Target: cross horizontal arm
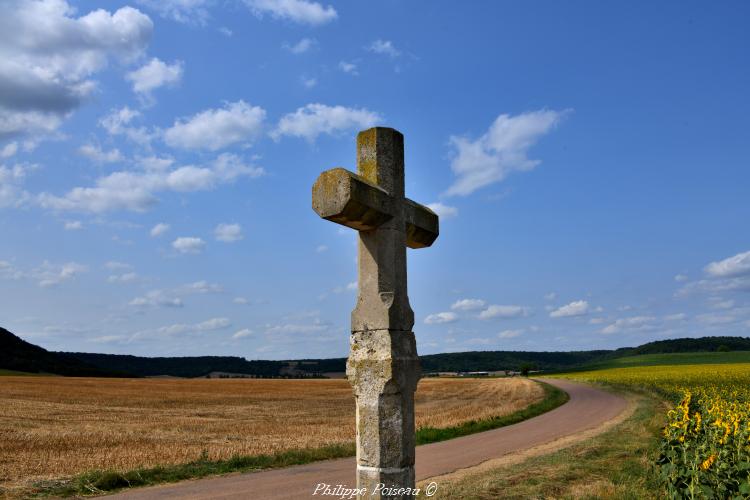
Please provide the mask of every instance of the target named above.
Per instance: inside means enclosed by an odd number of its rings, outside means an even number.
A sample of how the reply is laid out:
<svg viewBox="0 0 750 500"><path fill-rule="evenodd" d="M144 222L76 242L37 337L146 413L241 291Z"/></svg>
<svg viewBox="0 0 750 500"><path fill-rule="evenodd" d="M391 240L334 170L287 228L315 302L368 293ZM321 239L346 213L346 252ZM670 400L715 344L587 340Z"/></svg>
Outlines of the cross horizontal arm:
<svg viewBox="0 0 750 500"><path fill-rule="evenodd" d="M374 229L391 219L393 215L393 201L387 192L376 185L369 182L360 176L342 168L334 168L320 174L312 188L312 202L314 211L321 217L360 231Z"/></svg>
<svg viewBox="0 0 750 500"><path fill-rule="evenodd" d="M439 220L438 215L428 208L409 199L405 199L404 213L404 217L406 224L406 245L410 248L415 249L429 247L437 238L439 234Z"/></svg>

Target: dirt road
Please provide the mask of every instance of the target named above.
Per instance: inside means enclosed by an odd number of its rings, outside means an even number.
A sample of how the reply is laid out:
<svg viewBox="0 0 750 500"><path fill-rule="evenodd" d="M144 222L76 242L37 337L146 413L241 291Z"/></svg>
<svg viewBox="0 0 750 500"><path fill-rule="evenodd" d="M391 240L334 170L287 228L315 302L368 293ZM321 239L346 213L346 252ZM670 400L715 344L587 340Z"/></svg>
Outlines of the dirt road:
<svg viewBox="0 0 750 500"><path fill-rule="evenodd" d="M569 393L570 401L554 410L514 425L451 440L417 447L416 458L416 476L418 481L476 465L488 460L524 450L597 427L621 414L627 407L627 401L621 397L590 386L563 380L546 380ZM238 474L127 491L108 497L122 500L179 499L201 500L218 499L226 500L255 499L273 500L311 498L318 484L354 486L355 458L347 458L261 472ZM319 494L313 498L338 498L338 496L323 496Z"/></svg>

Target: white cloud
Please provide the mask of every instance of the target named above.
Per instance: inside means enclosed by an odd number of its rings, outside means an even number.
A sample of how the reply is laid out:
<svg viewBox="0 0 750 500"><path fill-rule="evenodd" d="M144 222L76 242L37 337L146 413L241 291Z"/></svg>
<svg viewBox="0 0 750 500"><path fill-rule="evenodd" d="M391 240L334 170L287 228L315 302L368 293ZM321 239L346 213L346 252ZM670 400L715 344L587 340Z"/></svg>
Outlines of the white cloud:
<svg viewBox="0 0 750 500"><path fill-rule="evenodd" d="M166 233L170 228L169 224L163 223L157 223L157 224L153 226L149 233L151 237L157 237L162 235Z"/></svg>
<svg viewBox="0 0 750 500"><path fill-rule="evenodd" d="M358 285L358 281L353 281L355 282L351 282L344 286L339 286L335 287L332 291L337 294L346 292L350 292L357 291Z"/></svg>
<svg viewBox="0 0 750 500"><path fill-rule="evenodd" d="M80 147L78 151L79 153L97 163L110 163L121 162L124 158L118 149L114 149L107 152L103 151L100 147L96 145L87 144Z"/></svg>
<svg viewBox="0 0 750 500"><path fill-rule="evenodd" d="M330 5L325 7L319 3L306 0L244 0L245 3L257 17L261 17L266 14L278 19L287 20L301 24L316 25L321 25L334 20L338 17L336 10Z"/></svg>
<svg viewBox="0 0 750 500"><path fill-rule="evenodd" d="M75 17L75 9L63 0L9 0L0 4L0 138L25 133L42 134L54 131L67 116L78 107L95 91L97 84L91 77L106 66L110 58L114 57L126 62L132 60L143 53L149 43L154 26L150 18L132 7L123 7L112 13L101 8L79 17Z"/></svg>
<svg viewBox="0 0 750 500"><path fill-rule="evenodd" d="M83 265L74 262L70 262L58 266L45 261L41 266L32 272L32 277L38 280L39 286L45 288L57 286L72 279L76 276L87 271L87 267Z"/></svg>
<svg viewBox="0 0 750 500"><path fill-rule="evenodd" d="M185 254L196 254L201 253L205 246L205 242L201 238L195 237L179 237L172 242L172 247L179 252Z"/></svg>
<svg viewBox="0 0 750 500"><path fill-rule="evenodd" d="M121 135L138 144L147 146L156 134L148 131L145 127L140 127L130 126L130 123L135 119L141 116L140 112L126 107L111 110L109 114L105 116L100 120L99 125L105 129L109 134L114 136Z"/></svg>
<svg viewBox="0 0 750 500"><path fill-rule="evenodd" d="M674 276L674 280L677 282L684 282L688 280L690 278L685 274L683 274L681 273Z"/></svg>
<svg viewBox="0 0 750 500"><path fill-rule="evenodd" d="M237 143L252 143L261 131L266 114L263 108L256 106L252 106L241 100L233 103L226 103L224 107L219 109L209 109L198 113L190 118L176 120L173 126L164 132L164 139L169 146L182 149L207 149L213 151L218 150Z"/></svg>
<svg viewBox="0 0 750 500"><path fill-rule="evenodd" d="M317 41L313 38L301 38L297 43L293 44L284 43L282 47L292 53L297 55L305 53L309 51L317 45Z"/></svg>
<svg viewBox="0 0 750 500"><path fill-rule="evenodd" d="M613 323L602 329L600 333L609 334L619 333L625 331L640 331L653 329L655 327L651 324L656 318L649 316L637 316L635 317L624 318L618 319Z"/></svg>
<svg viewBox="0 0 750 500"><path fill-rule="evenodd" d="M107 280L110 283L115 283L119 284L132 283L138 279L138 275L133 272L128 272L123 274L115 275L110 275Z"/></svg>
<svg viewBox="0 0 750 500"><path fill-rule="evenodd" d="M302 334L316 333L319 332L324 331L330 328L329 326L322 324L318 321L311 324L296 324L292 323L275 325L267 325L265 332L268 335Z"/></svg>
<svg viewBox="0 0 750 500"><path fill-rule="evenodd" d="M735 301L731 299L726 300L718 299L712 299L711 302L711 307L715 309L732 309L735 305Z"/></svg>
<svg viewBox="0 0 750 500"><path fill-rule="evenodd" d="M252 330L246 328L236 332L232 337L234 339L239 339L248 337L252 335L253 334Z"/></svg>
<svg viewBox="0 0 750 500"><path fill-rule="evenodd" d="M36 168L36 165L22 164L17 164L10 166L0 165L0 208L11 207L19 207L25 204L29 199L29 194L21 188L28 173Z"/></svg>
<svg viewBox="0 0 750 500"><path fill-rule="evenodd" d="M441 324L450 323L454 322L458 320L458 315L453 312L441 312L439 313L431 314L427 316L424 320L424 324Z"/></svg>
<svg viewBox="0 0 750 500"><path fill-rule="evenodd" d="M184 166L171 170L153 171L118 171L97 179L95 187L76 187L61 197L42 192L38 197L38 202L42 207L58 211L74 211L99 213L115 210L129 210L139 212L145 211L157 203L156 193L162 191L188 192L212 189L218 185L232 182L239 177L258 177L264 173L263 169L245 164L241 158L233 154L223 153L207 166Z"/></svg>
<svg viewBox="0 0 750 500"><path fill-rule="evenodd" d="M250 304L250 302L247 298L243 297L235 297L232 302L235 304L242 305L246 305Z"/></svg>
<svg viewBox="0 0 750 500"><path fill-rule="evenodd" d="M149 95L154 90L163 86L173 86L180 82L182 78L184 70L184 62L177 60L171 64L167 64L157 58L152 58L148 63L126 75L126 79L132 82L134 92L141 94Z"/></svg>
<svg viewBox="0 0 750 500"><path fill-rule="evenodd" d="M500 318L504 319L521 317L529 314L528 308L517 305L491 305L479 314L479 318L484 320L496 318Z"/></svg>
<svg viewBox="0 0 750 500"><path fill-rule="evenodd" d="M81 221L66 221L64 225L64 229L67 230L79 230L83 228L83 225Z"/></svg>
<svg viewBox="0 0 750 500"><path fill-rule="evenodd" d="M557 298L557 293L555 292L551 292L544 295L544 299L549 301L554 300Z"/></svg>
<svg viewBox="0 0 750 500"><path fill-rule="evenodd" d="M216 1L214 0L137 0L138 3L156 11L163 17L170 18L178 22L188 24L203 25L208 20L209 16L208 7Z"/></svg>
<svg viewBox="0 0 750 500"><path fill-rule="evenodd" d="M178 297L176 297L162 290L153 290L148 292L145 296L137 297L130 301L129 305L137 307L183 307L183 301Z"/></svg>
<svg viewBox="0 0 750 500"><path fill-rule="evenodd" d="M17 153L18 149L18 143L14 141L6 144L0 150L0 158L9 158L13 156Z"/></svg>
<svg viewBox="0 0 750 500"><path fill-rule="evenodd" d="M338 63L338 68L345 73L350 74L354 76L358 76L359 75L356 63L344 61L343 60Z"/></svg>
<svg viewBox="0 0 750 500"><path fill-rule="evenodd" d="M98 343L122 343L127 341L129 337L124 335L106 335L95 337L88 339L88 341Z"/></svg>
<svg viewBox="0 0 750 500"><path fill-rule="evenodd" d="M561 120L567 112L561 112L549 110L540 110L513 116L502 114L496 119L485 134L473 141L465 137L452 136L449 141L456 150L455 156L451 163L451 168L457 178L445 193L450 196L458 195L463 196L468 195L480 188L503 180L511 173L517 171L530 171L539 164L540 160L532 160L527 157L528 150L544 135L554 128Z"/></svg>
<svg viewBox="0 0 750 500"><path fill-rule="evenodd" d="M388 40L377 39L365 48L369 51L374 53L387 55L393 58L400 56L400 51L396 49L392 42Z"/></svg>
<svg viewBox="0 0 750 500"><path fill-rule="evenodd" d="M316 252L318 253L322 253L328 250L328 246L324 245L320 245L316 248Z"/></svg>
<svg viewBox="0 0 750 500"><path fill-rule="evenodd" d="M440 217L444 219L455 217L458 215L458 209L455 207L446 205L440 202L437 202L426 205Z"/></svg>
<svg viewBox="0 0 750 500"><path fill-rule="evenodd" d="M227 318L221 317L217 317L195 324L175 324L159 328L156 332L158 334L168 336L173 336L189 334L197 334L224 329L231 326L231 321Z"/></svg>
<svg viewBox="0 0 750 500"><path fill-rule="evenodd" d="M597 318L592 318L589 320L589 324L595 325L598 324L602 324L606 322L607 321L606 318L596 317Z"/></svg>
<svg viewBox="0 0 750 500"><path fill-rule="evenodd" d="M574 317L588 314L589 310L589 305L587 301L583 300L579 300L560 307L554 310L550 314L550 318L569 317Z"/></svg>
<svg viewBox="0 0 750 500"><path fill-rule="evenodd" d="M461 299L455 302L451 306L451 310L469 311L482 309L486 304L485 300L477 299L468 299Z"/></svg>
<svg viewBox="0 0 750 500"><path fill-rule="evenodd" d="M728 278L746 275L750 275L750 250L719 261L708 264L705 269L706 273L715 278Z"/></svg>
<svg viewBox="0 0 750 500"><path fill-rule="evenodd" d="M519 336L523 334L525 330L521 329L515 329L513 330L507 330L501 331L498 335L499 338L504 339L514 338Z"/></svg>
<svg viewBox="0 0 750 500"><path fill-rule="evenodd" d="M226 27L220 27L219 30L219 32L225 36L230 37L233 35L233 31Z"/></svg>
<svg viewBox="0 0 750 500"><path fill-rule="evenodd" d="M215 228L214 233L215 237L218 241L227 242L225 243L235 242L243 239L242 229L239 224L231 224L221 223Z"/></svg>
<svg viewBox="0 0 750 500"><path fill-rule="evenodd" d="M311 103L281 118L276 129L271 134L276 141L282 136L291 136L300 137L312 142L321 134L336 135L348 130L369 128L383 119L380 115L364 108L358 109L341 106L329 106L317 103Z"/></svg>
<svg viewBox="0 0 750 500"><path fill-rule="evenodd" d="M191 294L195 293L199 294L214 293L221 293L224 289L219 285L214 283L210 283L204 280L191 283L182 286L176 289L176 292L182 294Z"/></svg>

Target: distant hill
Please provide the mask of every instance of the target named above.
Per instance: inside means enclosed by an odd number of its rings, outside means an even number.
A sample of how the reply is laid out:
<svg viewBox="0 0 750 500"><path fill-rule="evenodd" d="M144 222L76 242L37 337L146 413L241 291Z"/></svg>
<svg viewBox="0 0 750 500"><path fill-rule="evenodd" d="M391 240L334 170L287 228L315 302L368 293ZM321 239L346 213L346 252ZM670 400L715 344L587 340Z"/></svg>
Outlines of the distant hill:
<svg viewBox="0 0 750 500"><path fill-rule="evenodd" d="M24 341L0 327L0 369L79 376L153 376L202 377L214 372L241 374L264 378L279 377L304 378L321 376L325 373L345 371L346 358L291 360L283 361L255 360L249 361L240 357L222 356L174 357L146 357L106 354L50 352ZM750 338L736 337L702 337L665 340L652 342L640 346L609 350L553 352L505 351L482 351L426 355L420 357L423 372L458 372L471 371L520 370L525 367L546 371L573 370L596 366L624 366L655 362L646 356L642 361L629 361L633 356L686 353L740 351L750 351ZM742 355L726 359L745 359Z"/></svg>
<svg viewBox="0 0 750 500"><path fill-rule="evenodd" d="M0 369L33 373L44 373L71 376L116 376L117 374L62 354L50 352L42 348L22 340L4 328L0 328Z"/></svg>

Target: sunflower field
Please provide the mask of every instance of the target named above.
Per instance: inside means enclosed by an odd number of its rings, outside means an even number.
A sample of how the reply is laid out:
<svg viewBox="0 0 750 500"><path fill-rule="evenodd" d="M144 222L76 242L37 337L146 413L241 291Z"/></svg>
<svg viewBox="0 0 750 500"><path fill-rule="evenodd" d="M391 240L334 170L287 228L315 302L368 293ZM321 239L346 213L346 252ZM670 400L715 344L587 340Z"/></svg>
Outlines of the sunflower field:
<svg viewBox="0 0 750 500"><path fill-rule="evenodd" d="M649 366L607 369L568 374L566 378L654 390L674 403L667 414L658 461L658 468L669 498L742 499L750 498L750 363L718 364Z"/></svg>

